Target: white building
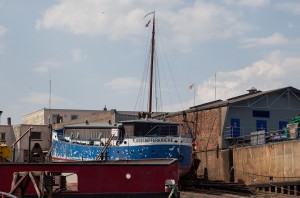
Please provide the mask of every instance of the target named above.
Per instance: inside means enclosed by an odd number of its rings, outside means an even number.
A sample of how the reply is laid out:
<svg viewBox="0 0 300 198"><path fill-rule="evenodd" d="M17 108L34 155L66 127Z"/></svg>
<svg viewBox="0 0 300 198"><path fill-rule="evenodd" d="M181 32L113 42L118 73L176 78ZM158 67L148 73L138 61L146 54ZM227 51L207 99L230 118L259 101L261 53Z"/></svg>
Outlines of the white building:
<svg viewBox="0 0 300 198"><path fill-rule="evenodd" d="M50 130L48 126L46 125L29 125L19 124L21 125L17 125L13 126L14 136L15 136L15 140L12 145L12 156L10 160L10 161L19 162L28 162L29 160L29 151L31 151L35 144L39 144L37 145L44 151L48 151L50 148Z"/></svg>

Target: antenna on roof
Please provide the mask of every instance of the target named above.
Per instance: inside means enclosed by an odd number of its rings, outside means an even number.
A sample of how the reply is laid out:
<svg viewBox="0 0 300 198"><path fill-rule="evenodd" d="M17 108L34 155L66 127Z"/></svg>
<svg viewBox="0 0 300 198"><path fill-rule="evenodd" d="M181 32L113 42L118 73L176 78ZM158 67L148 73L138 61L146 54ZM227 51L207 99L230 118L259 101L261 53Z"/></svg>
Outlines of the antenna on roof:
<svg viewBox="0 0 300 198"><path fill-rule="evenodd" d="M49 73L49 110L48 108L49 113L48 117L49 125L49 143L48 152L46 158L47 161L52 161L51 153L52 143L52 132L51 117L51 89L52 91L51 82L51 73Z"/></svg>
<svg viewBox="0 0 300 198"><path fill-rule="evenodd" d="M49 73L49 117L48 115L49 125L51 124L50 120L51 122L51 73Z"/></svg>
<svg viewBox="0 0 300 198"><path fill-rule="evenodd" d="M1 116L3 112L4 111L0 111L0 126L1 124Z"/></svg>
<svg viewBox="0 0 300 198"><path fill-rule="evenodd" d="M216 101L216 96L217 92L216 87L217 73L215 73L215 99Z"/></svg>

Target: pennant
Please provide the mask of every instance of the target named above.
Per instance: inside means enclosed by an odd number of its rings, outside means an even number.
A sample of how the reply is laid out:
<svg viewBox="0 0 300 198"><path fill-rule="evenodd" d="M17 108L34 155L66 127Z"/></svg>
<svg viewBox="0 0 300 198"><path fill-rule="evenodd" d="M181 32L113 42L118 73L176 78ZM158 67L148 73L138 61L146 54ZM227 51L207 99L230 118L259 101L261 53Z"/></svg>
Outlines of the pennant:
<svg viewBox="0 0 300 198"><path fill-rule="evenodd" d="M151 21L150 19L145 26L146 27L148 27Z"/></svg>

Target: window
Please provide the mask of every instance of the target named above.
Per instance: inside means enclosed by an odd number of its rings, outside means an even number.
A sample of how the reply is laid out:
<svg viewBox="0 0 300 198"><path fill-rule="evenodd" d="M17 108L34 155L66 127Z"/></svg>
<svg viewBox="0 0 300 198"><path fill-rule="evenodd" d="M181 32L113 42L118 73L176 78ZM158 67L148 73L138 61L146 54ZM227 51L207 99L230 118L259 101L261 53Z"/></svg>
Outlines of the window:
<svg viewBox="0 0 300 198"><path fill-rule="evenodd" d="M52 117L52 124L62 123L63 121L63 116L60 116L60 114L53 114Z"/></svg>
<svg viewBox="0 0 300 198"><path fill-rule="evenodd" d="M266 133L267 129L267 121L265 120L256 120L256 130L259 131L263 131L263 129Z"/></svg>
<svg viewBox="0 0 300 198"><path fill-rule="evenodd" d="M284 134L284 128L287 127L288 122L286 121L279 121L279 132L282 134Z"/></svg>
<svg viewBox="0 0 300 198"><path fill-rule="evenodd" d="M60 191L58 190L64 189L69 192L79 191L78 190L78 176L76 172L54 172L54 177L55 185L53 186L53 190L56 191Z"/></svg>
<svg viewBox="0 0 300 198"><path fill-rule="evenodd" d="M253 117L257 117L268 118L270 117L270 113L271 112L267 111L253 110Z"/></svg>
<svg viewBox="0 0 300 198"><path fill-rule="evenodd" d="M24 150L23 155L23 160L24 162L28 162L29 160L29 154L28 150Z"/></svg>
<svg viewBox="0 0 300 198"><path fill-rule="evenodd" d="M31 137L31 139L41 139L41 132L34 132L32 131L30 135Z"/></svg>
<svg viewBox="0 0 300 198"><path fill-rule="evenodd" d="M78 115L71 115L71 120L73 120L78 119Z"/></svg>
<svg viewBox="0 0 300 198"><path fill-rule="evenodd" d="M7 134L3 133L0 133L1 134L0 138L1 142L5 142L5 135Z"/></svg>
<svg viewBox="0 0 300 198"><path fill-rule="evenodd" d="M56 114L52 115L52 124L54 124L58 123L57 120L58 116L59 115Z"/></svg>
<svg viewBox="0 0 300 198"><path fill-rule="evenodd" d="M230 123L230 128L231 136L229 137L239 137L240 135L240 119L235 118L231 118Z"/></svg>

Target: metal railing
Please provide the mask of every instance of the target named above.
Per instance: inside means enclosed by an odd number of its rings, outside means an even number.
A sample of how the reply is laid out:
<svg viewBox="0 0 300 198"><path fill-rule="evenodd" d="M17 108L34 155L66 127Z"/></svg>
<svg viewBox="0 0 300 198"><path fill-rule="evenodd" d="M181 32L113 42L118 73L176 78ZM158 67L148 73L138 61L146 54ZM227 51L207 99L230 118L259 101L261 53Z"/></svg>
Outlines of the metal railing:
<svg viewBox="0 0 300 198"><path fill-rule="evenodd" d="M231 141L234 145L248 143L252 145L263 144L265 144L271 142L287 141L291 140L300 139L300 127L295 128L294 132L293 133L291 132L287 129L277 130L279 129L271 130L267 131L264 129L258 131L253 128L246 128L230 127L226 127L224 132L223 135L223 139Z"/></svg>

